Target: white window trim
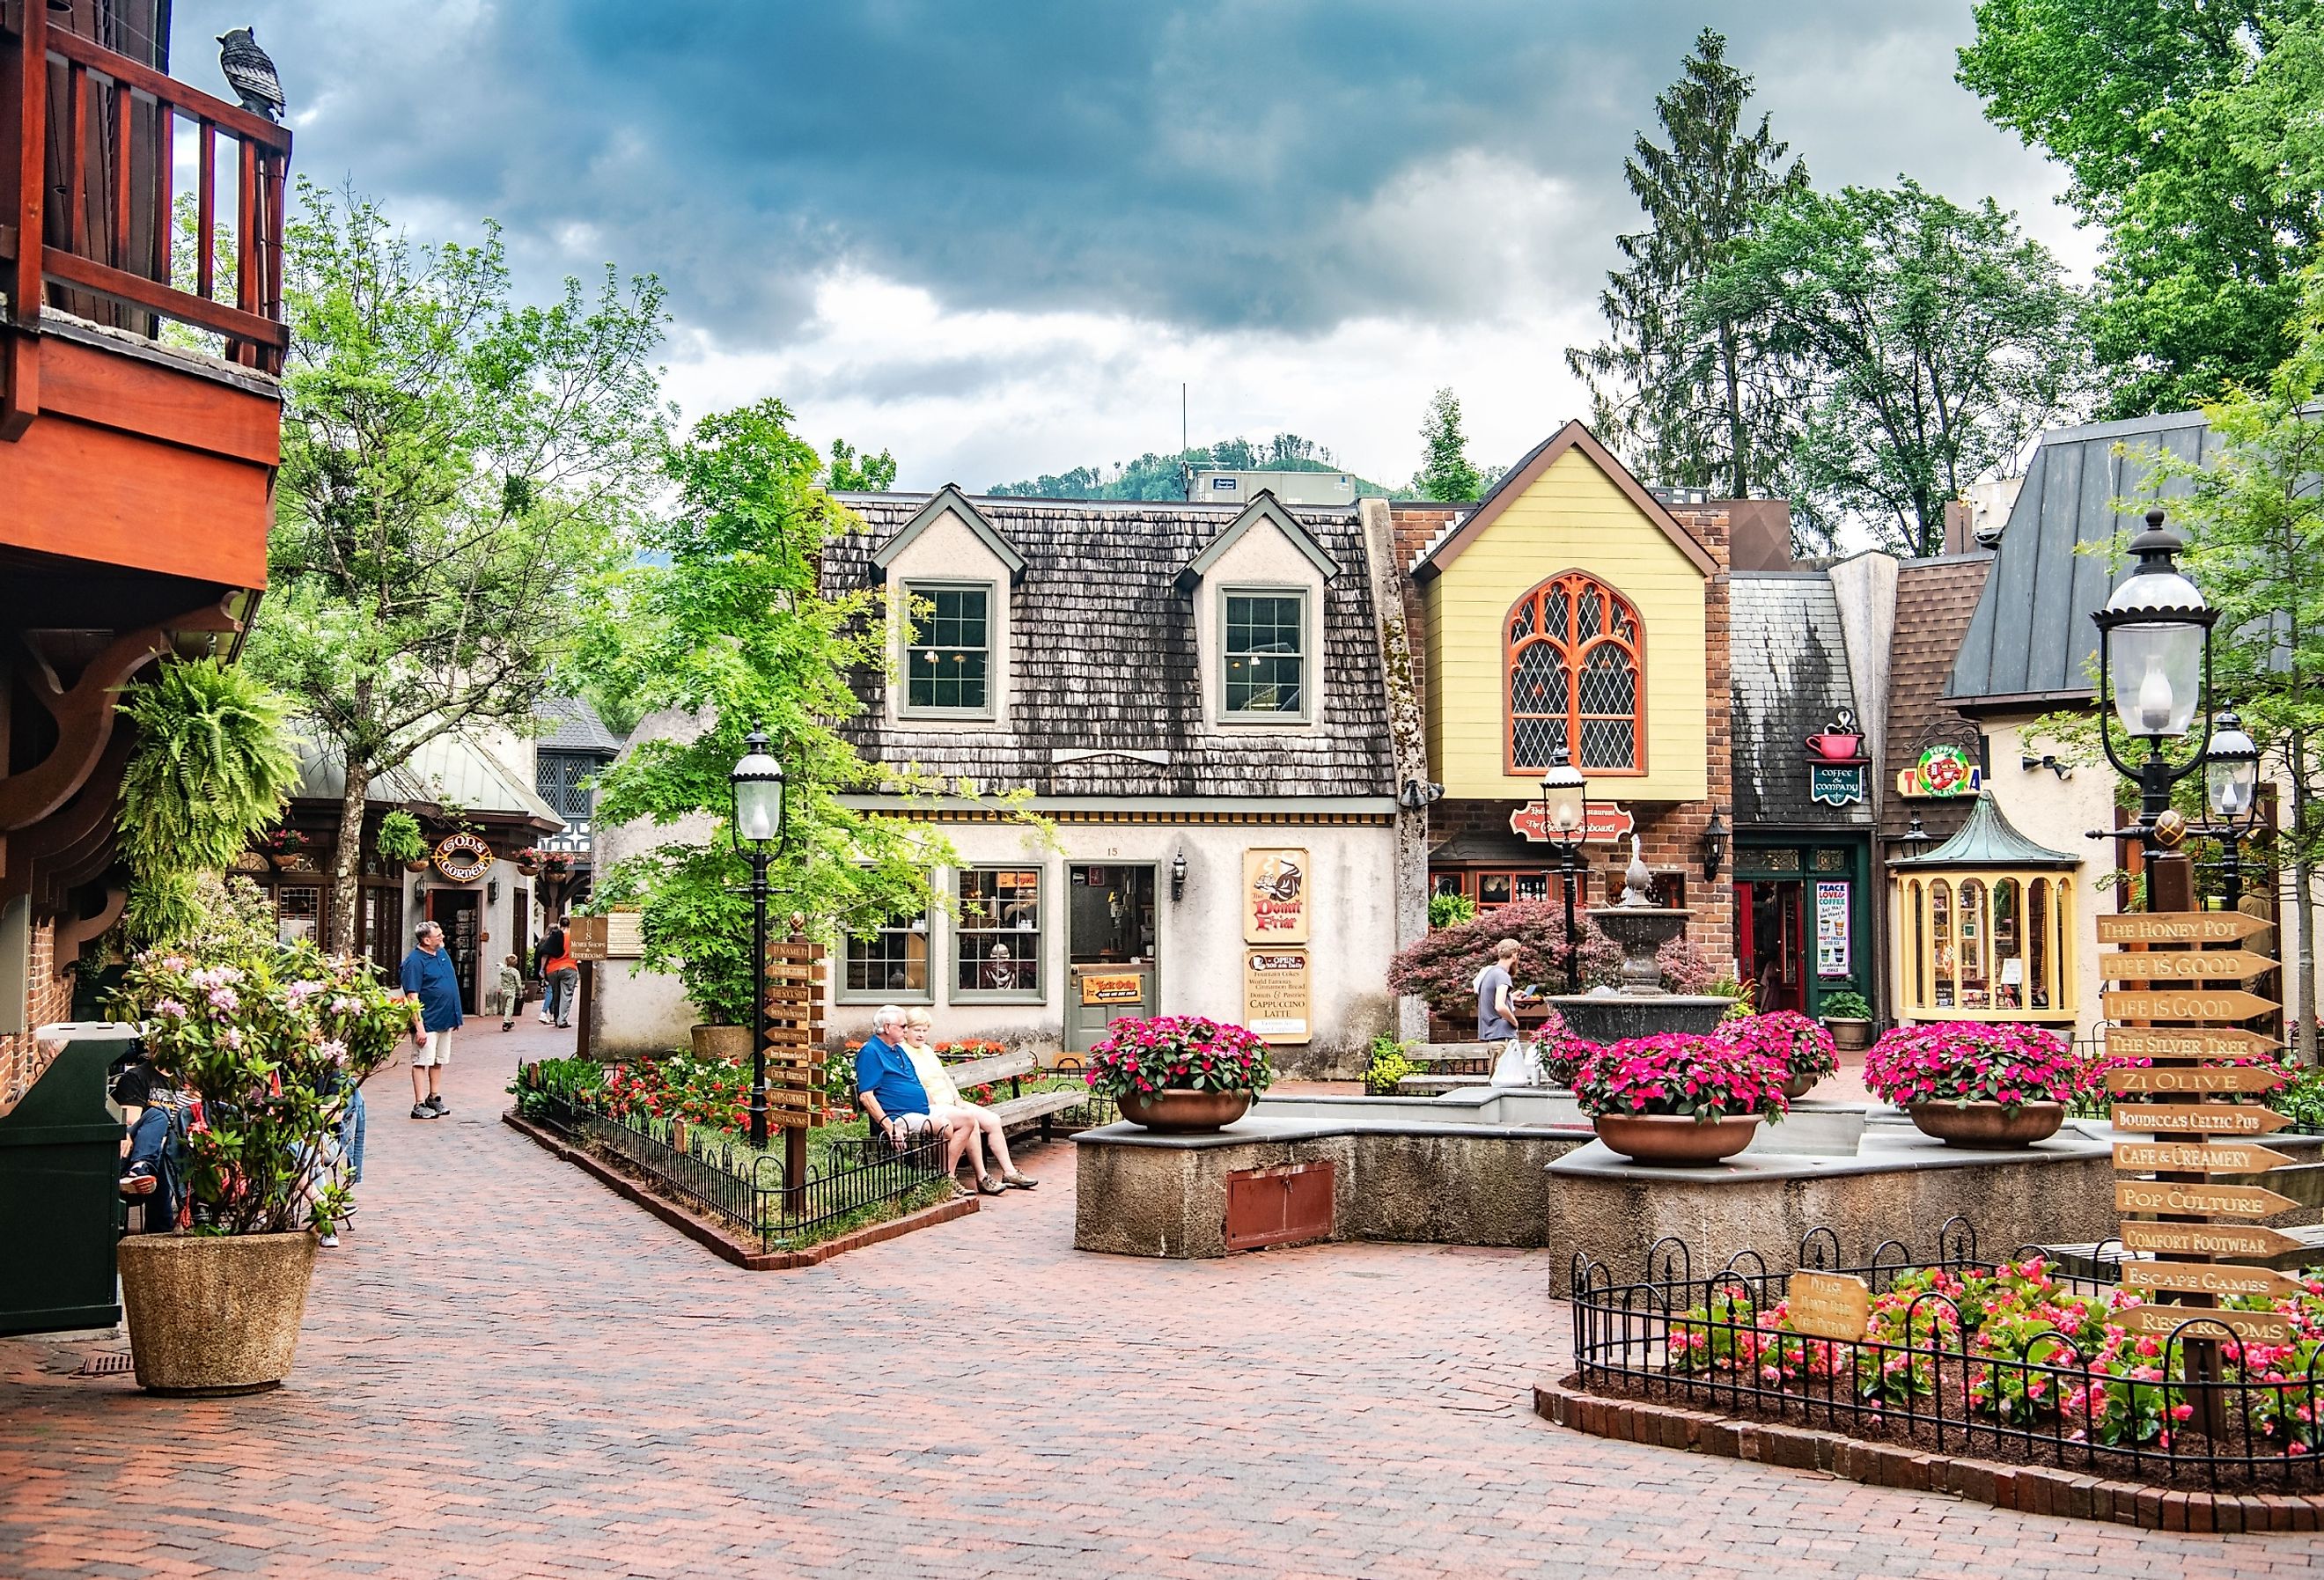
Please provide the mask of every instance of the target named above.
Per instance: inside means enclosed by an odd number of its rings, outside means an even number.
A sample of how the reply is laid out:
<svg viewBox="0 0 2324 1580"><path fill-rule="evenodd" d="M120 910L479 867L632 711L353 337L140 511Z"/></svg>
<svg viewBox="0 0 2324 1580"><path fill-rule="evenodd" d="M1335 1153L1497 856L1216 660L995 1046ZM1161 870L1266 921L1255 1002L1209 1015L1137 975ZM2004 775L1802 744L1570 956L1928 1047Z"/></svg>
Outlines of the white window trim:
<svg viewBox="0 0 2324 1580"><path fill-rule="evenodd" d="M990 722L998 716L1003 667L997 640L1001 633L1000 613L1001 588L996 582L958 577L909 578L902 582L903 601L896 614L899 648L896 688L897 711L899 718ZM985 595L985 704L975 708L914 705L910 700L910 658L915 645L911 636L916 629L911 605L915 600L943 591L977 591Z"/></svg>
<svg viewBox="0 0 2324 1580"><path fill-rule="evenodd" d="M952 885L954 916L947 943L944 976L947 1003L963 1005L1007 1004L1047 1004L1049 1001L1053 893L1053 875L1047 863L996 862L971 862L953 870ZM991 990L957 986L958 939L966 930L963 874L975 871L1031 871L1038 875L1038 900L1039 924L1033 935L1040 942L1036 960L1039 986L1035 989Z"/></svg>
<svg viewBox="0 0 2324 1580"><path fill-rule="evenodd" d="M926 984L922 989L857 989L847 986L849 945L854 941L852 937L843 938L832 977L835 1004L892 1003L906 1006L934 1006L938 966L942 958L937 919L942 908L936 903L932 888L930 901L920 915L923 935L927 940Z"/></svg>
<svg viewBox="0 0 2324 1580"><path fill-rule="evenodd" d="M1217 593L1216 617L1217 643L1214 657L1218 698L1217 720L1222 727L1237 729L1304 727L1314 723L1320 656L1314 618L1315 600L1311 587L1296 584L1235 584L1220 587ZM1228 650L1229 601L1236 596L1293 597L1298 601L1301 651L1300 707L1295 710L1234 710L1228 706L1227 666L1231 656Z"/></svg>

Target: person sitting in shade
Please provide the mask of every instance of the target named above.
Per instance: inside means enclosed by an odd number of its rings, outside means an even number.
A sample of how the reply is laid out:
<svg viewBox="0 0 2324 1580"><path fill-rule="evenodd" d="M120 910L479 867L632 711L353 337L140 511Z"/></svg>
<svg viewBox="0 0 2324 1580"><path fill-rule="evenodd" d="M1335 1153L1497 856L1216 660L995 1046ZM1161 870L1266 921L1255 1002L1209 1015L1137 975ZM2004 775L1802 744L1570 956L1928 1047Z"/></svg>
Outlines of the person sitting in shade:
<svg viewBox="0 0 2324 1580"><path fill-rule="evenodd" d="M1034 1189L1039 1182L1019 1172L1011 1159L1002 1122L991 1110L969 1102L962 1095L931 1042L932 1014L927 1008L916 1008L908 1012L901 1045L931 1102L930 1114L943 1121L964 1114L970 1123L965 1151L982 1192L996 1195L995 1180L1001 1188ZM983 1153L989 1149L997 1172L991 1175L985 1173Z"/></svg>
<svg viewBox="0 0 2324 1580"><path fill-rule="evenodd" d="M874 1012L872 1033L858 1049L856 1059L857 1098L872 1130L893 1148L903 1149L918 1137L942 1134L945 1143L945 1172L954 1172L976 1127L973 1119L954 1109L936 1115L933 1100L901 1045L905 1015L899 1007L885 1004ZM998 1180L980 1180L979 1189L989 1195L1000 1195L1006 1187ZM973 1194L955 1181L954 1189L962 1196Z"/></svg>

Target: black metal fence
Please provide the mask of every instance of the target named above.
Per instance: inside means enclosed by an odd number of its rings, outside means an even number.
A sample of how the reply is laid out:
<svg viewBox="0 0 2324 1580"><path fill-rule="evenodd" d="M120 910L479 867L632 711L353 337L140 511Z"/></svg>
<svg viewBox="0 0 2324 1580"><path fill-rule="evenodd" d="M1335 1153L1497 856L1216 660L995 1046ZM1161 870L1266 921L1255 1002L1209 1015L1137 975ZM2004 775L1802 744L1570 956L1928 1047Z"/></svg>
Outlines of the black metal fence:
<svg viewBox="0 0 2324 1580"><path fill-rule="evenodd" d="M1672 1238L1652 1246L1640 1280L1616 1285L1610 1270L1579 1253L1572 1259L1571 1289L1577 1381L1585 1390L1914 1444L1932 1453L2079 1467L2089 1474L2203 1487L2317 1491L2324 1478L2314 1462L2324 1444L2324 1344L2297 1337L2291 1346L2245 1345L2202 1336L2197 1313L2144 1352L2135 1340L2125 1354L2096 1331L2071 1337L2053 1324L2015 1318L1993 1326L1919 1275L1935 1272L1967 1280L1984 1273L1973 1228L1957 1218L1944 1225L1933 1258L1914 1258L1902 1242L1886 1242L1862 1264L1843 1265L1838 1236L1821 1227L1802 1239L1794 1270L1770 1270L1757 1252L1740 1252L1718 1270L1696 1277L1691 1248ZM1803 1336L1762 1325L1799 1270L1854 1273L1869 1286L1886 1338L1848 1342ZM2054 1270L2048 1274L2061 1294L2103 1298L2112 1284ZM2020 1265L2045 1250L2024 1245L2008 1261Z"/></svg>

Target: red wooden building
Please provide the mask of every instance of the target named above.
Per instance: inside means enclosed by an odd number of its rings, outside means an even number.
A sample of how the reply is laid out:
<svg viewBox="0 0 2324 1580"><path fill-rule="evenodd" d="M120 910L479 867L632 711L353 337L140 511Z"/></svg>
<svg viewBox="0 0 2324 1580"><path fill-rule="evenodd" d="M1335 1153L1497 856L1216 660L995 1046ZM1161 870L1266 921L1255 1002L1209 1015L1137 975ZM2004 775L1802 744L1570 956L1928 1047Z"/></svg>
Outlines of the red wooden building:
<svg viewBox="0 0 2324 1580"><path fill-rule="evenodd" d="M122 905L111 850L118 781L131 743L115 711L117 688L169 651L232 652L263 589L281 406L277 382L289 337L281 307L281 244L289 131L169 76L166 0L0 0L0 1114L10 1109L43 1067L33 1028L69 1015L74 963Z"/></svg>

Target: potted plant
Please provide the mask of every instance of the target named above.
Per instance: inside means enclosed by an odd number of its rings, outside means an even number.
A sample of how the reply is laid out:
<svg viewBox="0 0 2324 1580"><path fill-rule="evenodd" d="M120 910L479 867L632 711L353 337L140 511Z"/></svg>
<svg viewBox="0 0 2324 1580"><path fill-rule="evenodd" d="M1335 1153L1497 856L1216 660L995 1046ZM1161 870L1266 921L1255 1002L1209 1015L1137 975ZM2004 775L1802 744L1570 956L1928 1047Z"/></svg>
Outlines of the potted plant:
<svg viewBox="0 0 2324 1580"><path fill-rule="evenodd" d="M1536 1064L1544 1080L1552 1087L1572 1088L1582 1064L1600 1051L1599 1046L1574 1034L1560 1013L1553 1008L1535 1034L1533 1048Z"/></svg>
<svg viewBox="0 0 2324 1580"><path fill-rule="evenodd" d="M1850 989L1826 994L1821 1003L1821 1018L1838 1049L1850 1052L1862 1051L1871 1044L1872 1007L1862 994Z"/></svg>
<svg viewBox="0 0 2324 1580"><path fill-rule="evenodd" d="M375 849L383 861L401 864L409 872L426 871L428 849L421 828L416 818L408 811L398 808L390 811L382 818L374 842Z"/></svg>
<svg viewBox="0 0 2324 1580"><path fill-rule="evenodd" d="M150 1391L193 1395L236 1394L273 1387L290 1372L317 1240L347 1215L349 1188L327 1174L330 1148L355 1086L387 1062L411 1024L410 1007L391 997L364 961L243 936L143 951L129 966L113 1012L141 1022L157 1086L185 1094L195 1115L184 1138L185 1228L124 1238L116 1252L138 1381Z"/></svg>
<svg viewBox="0 0 2324 1580"><path fill-rule="evenodd" d="M1794 1012L1780 1011L1723 1019L1714 1034L1770 1058L1785 1069L1784 1089L1787 1101L1800 1101L1822 1078L1836 1072L1839 1067L1833 1035L1816 1021Z"/></svg>
<svg viewBox="0 0 2324 1580"><path fill-rule="evenodd" d="M1702 1166L1729 1158L1748 1145L1763 1119L1779 1119L1787 1110L1784 1066L1766 1053L1713 1035L1665 1033L1613 1043L1586 1061L1574 1080L1575 1097L1608 1147L1645 1165Z"/></svg>
<svg viewBox="0 0 2324 1580"><path fill-rule="evenodd" d="M2018 1147L2046 1139L2061 1127L2078 1072L2066 1040L2052 1030L2027 1025L1950 1021L1895 1027L1883 1036L1867 1056L1864 1084L1874 1095L1906 1109L1918 1129L1953 1146Z"/></svg>
<svg viewBox="0 0 2324 1580"><path fill-rule="evenodd" d="M290 870L297 864L297 858L310 847L312 842L309 836L295 828L283 827L272 831L262 837L262 845L272 865L279 870Z"/></svg>
<svg viewBox="0 0 2324 1580"><path fill-rule="evenodd" d="M1083 1076L1092 1089L1113 1098L1125 1120L1161 1132L1210 1133L1239 1120L1274 1078L1268 1045L1245 1028L1194 1015L1115 1021L1107 1039L1092 1049Z"/></svg>

